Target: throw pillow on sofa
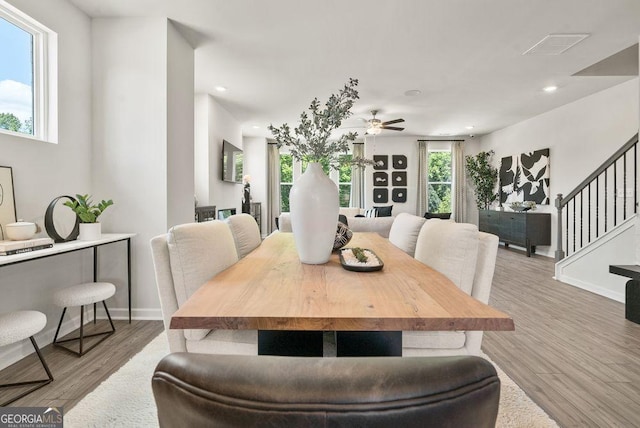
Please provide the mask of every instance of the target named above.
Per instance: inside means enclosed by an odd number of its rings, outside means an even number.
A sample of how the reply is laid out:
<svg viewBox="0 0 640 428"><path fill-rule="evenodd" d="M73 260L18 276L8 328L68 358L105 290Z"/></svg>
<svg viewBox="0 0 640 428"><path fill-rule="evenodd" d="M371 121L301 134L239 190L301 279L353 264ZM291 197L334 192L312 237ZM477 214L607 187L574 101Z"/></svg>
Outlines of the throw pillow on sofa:
<svg viewBox="0 0 640 428"><path fill-rule="evenodd" d="M369 218L377 217L378 215L376 208L372 208L364 211L364 217Z"/></svg>
<svg viewBox="0 0 640 428"><path fill-rule="evenodd" d="M373 208L377 210L377 216L380 217L391 217L392 215L392 211L393 205L389 206L378 206L380 207L373 206L375 207Z"/></svg>

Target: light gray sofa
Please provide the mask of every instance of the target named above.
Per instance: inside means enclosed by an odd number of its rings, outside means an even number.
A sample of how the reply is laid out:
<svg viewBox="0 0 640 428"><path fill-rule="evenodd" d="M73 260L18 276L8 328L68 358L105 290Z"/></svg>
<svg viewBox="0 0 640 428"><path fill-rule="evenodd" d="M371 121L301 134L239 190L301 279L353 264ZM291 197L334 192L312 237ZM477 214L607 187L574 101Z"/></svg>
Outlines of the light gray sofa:
<svg viewBox="0 0 640 428"><path fill-rule="evenodd" d="M347 217L348 227L354 232L375 232L388 239L389 233L395 217L377 217L373 218L357 217L346 214L343 214ZM281 213L279 219L279 230L282 232L291 232L290 213ZM341 208L340 214L342 214L345 209ZM355 210L352 208L348 208L345 210ZM351 215L352 211L346 211ZM361 209L355 208L356 211Z"/></svg>

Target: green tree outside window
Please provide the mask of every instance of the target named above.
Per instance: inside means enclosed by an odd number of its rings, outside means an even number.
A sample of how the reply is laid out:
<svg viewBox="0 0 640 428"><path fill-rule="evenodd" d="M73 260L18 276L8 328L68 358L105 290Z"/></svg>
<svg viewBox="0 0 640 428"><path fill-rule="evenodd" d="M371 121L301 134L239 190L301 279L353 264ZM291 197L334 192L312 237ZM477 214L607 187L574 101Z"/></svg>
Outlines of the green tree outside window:
<svg viewBox="0 0 640 428"><path fill-rule="evenodd" d="M437 213L446 213L451 212L451 190L452 164L450 151L429 151L428 183L429 182L427 191L428 195L428 204L427 208L428 212Z"/></svg>

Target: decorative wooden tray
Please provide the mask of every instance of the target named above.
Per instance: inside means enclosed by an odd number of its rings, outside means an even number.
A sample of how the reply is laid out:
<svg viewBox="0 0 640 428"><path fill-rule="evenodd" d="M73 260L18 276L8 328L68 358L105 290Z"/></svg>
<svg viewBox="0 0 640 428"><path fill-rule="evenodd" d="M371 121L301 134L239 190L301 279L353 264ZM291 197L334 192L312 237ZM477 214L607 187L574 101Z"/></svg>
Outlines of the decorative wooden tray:
<svg viewBox="0 0 640 428"><path fill-rule="evenodd" d="M350 271L361 272L370 272L377 271L381 270L384 266L383 262L372 250L366 249L362 249L369 258L373 258L376 260L370 260L371 263L367 264L363 264L358 262L356 263L351 262L355 257L352 258L348 257L346 258L342 255L346 252L351 252L352 248L344 248L340 250L339 256L341 264L343 268Z"/></svg>

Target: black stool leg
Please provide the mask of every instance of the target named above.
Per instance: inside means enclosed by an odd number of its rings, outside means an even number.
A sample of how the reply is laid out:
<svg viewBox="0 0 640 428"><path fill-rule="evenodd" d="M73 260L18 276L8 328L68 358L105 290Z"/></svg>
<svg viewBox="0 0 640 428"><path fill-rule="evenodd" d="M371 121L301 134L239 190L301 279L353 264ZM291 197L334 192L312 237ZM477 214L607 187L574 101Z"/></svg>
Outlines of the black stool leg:
<svg viewBox="0 0 640 428"><path fill-rule="evenodd" d="M57 341L57 339L65 313L66 313L66 306L63 310L58 326L54 337L53 343L55 344Z"/></svg>
<svg viewBox="0 0 640 428"><path fill-rule="evenodd" d="M85 306L80 306L81 311L80 318L79 336L76 337L57 341L58 334L66 309L65 307L62 315L54 341L54 345L74 354L79 357L80 357L92 349L110 336L116 330L107 307L105 301L102 301L103 304L108 317L109 322L111 326L111 330L109 331L100 332L86 335L84 333L84 311ZM85 338L94 337L96 336L103 336L101 339L85 349L84 342ZM62 345L61 344L65 342L75 341L79 341L79 352ZM94 308L94 323L95 321L95 314L96 312Z"/></svg>
<svg viewBox="0 0 640 428"><path fill-rule="evenodd" d="M5 402L0 404L0 408L6 406L44 386L52 382L54 379L47 365L33 336L30 337L31 342L42 365L47 374L48 378L40 380L27 381L0 385L0 388L4 388L17 387L29 385L35 385L34 387L12 398Z"/></svg>
<svg viewBox="0 0 640 428"><path fill-rule="evenodd" d="M94 319L93 322L95 326L96 323L97 316L96 309L96 303L94 303L93 306L94 315Z"/></svg>
<svg viewBox="0 0 640 428"><path fill-rule="evenodd" d="M42 355L40 350L33 336L31 336L30 339L32 344L41 363L48 376L49 383L50 382L54 380L54 379L52 374Z"/></svg>
<svg viewBox="0 0 640 428"><path fill-rule="evenodd" d="M81 315L80 329L79 334L80 332L79 339L79 354L82 355L83 353L83 342L84 334L83 336L84 316L84 306L81 306L81 312L80 317Z"/></svg>
<svg viewBox="0 0 640 428"><path fill-rule="evenodd" d="M104 308L108 317L108 319L112 329L112 332L116 332L114 331L116 330L109 313L106 303L106 301L102 301Z"/></svg>

